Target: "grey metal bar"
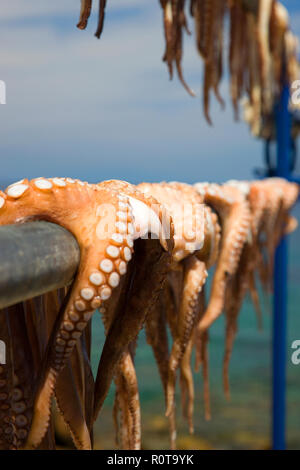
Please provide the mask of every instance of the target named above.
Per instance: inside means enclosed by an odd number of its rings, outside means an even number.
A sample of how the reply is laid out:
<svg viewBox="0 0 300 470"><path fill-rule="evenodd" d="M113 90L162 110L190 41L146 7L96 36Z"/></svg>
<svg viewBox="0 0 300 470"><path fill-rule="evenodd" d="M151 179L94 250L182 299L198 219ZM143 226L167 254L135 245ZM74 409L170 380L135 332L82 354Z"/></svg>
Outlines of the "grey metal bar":
<svg viewBox="0 0 300 470"><path fill-rule="evenodd" d="M76 272L80 258L80 251L76 240L70 232L55 224L42 221L36 221L22 224L0 226L0 309L67 285L71 282Z"/></svg>

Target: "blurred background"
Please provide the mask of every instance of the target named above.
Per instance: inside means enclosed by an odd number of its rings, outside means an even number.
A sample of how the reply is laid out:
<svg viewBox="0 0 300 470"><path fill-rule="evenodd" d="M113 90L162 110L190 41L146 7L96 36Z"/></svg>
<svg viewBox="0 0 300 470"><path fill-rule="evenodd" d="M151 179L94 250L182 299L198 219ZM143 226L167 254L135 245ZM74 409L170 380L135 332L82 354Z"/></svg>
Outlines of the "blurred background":
<svg viewBox="0 0 300 470"><path fill-rule="evenodd" d="M157 1L141 0L111 0L108 5L102 41L95 40L96 16L95 8L86 31L76 30L80 0L15 0L11 3L7 0L1 4L0 35L1 48L0 79L7 83L7 104L0 107L0 147L1 163L0 184L1 188L21 178L67 176L95 182L111 178L127 180L133 183L144 181L179 180L190 183L209 180L220 182L229 179L252 179L254 167L262 167L263 144L252 138L245 123L234 121L228 91L228 80L225 72L221 92L227 104L224 112L212 98L211 114L214 127L209 127L203 117L201 106L202 63L197 56L193 36L184 38L184 69L186 81L197 92L197 98L190 98L176 78L170 83L165 65L161 62L164 46L161 12ZM210 356L212 419L209 423L204 420L201 377L196 375L195 435L189 437L187 426L180 418L180 406L178 406L178 448L239 449L270 447L270 380L271 298L263 300L264 312L264 329L259 333L253 308L247 301L240 317L240 328L231 363L232 399L227 403L222 390L222 361L224 342L224 323L221 317L211 331ZM164 401L158 375L151 351L141 333L136 358L142 405L143 448L168 448L167 422L164 417ZM299 285L300 273L300 230L291 237L290 248L291 260L289 276L288 407L288 447L300 449L300 366L293 366L290 360L292 340L300 339ZM113 387L96 427L96 448L111 448L115 445L111 415L113 398ZM287 0L282 2L290 11L293 32L300 36L300 0ZM94 320L94 338L93 361L95 366L103 344L103 332L99 315ZM300 218L299 208L294 212Z"/></svg>

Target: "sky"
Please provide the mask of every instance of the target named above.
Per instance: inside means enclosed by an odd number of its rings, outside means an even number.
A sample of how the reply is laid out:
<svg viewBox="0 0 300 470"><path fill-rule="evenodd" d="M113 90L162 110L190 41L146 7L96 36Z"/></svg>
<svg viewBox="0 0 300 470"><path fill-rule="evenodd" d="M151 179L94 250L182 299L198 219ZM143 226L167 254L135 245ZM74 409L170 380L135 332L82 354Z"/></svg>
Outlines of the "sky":
<svg viewBox="0 0 300 470"><path fill-rule="evenodd" d="M142 181L178 180L191 183L197 181L224 181L228 179L248 179L253 177L253 169L262 166L263 145L252 137L246 124L234 122L226 76L220 90L227 104L224 112L212 98L211 112L214 127L207 126L202 111L202 63L197 54L193 36L184 38L184 71L187 82L197 93L197 98L190 98L176 78L170 82L166 68L161 59L164 47L161 11L156 0L109 0L103 35L100 41L94 37L99 3L95 3L87 30L81 31L76 28L80 5L79 0L2 0L0 24L0 79L5 81L7 89L7 105L0 105L0 147L2 167L0 177L0 184L7 184L22 178L68 176L94 182L110 179L121 179L136 183ZM282 1L290 12L293 31L300 36L300 0Z"/></svg>

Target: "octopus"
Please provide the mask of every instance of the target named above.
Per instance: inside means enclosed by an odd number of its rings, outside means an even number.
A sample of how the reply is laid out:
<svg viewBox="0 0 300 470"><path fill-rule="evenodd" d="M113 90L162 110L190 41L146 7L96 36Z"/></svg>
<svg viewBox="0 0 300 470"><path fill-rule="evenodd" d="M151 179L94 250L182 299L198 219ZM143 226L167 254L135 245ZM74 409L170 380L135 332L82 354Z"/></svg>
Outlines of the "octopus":
<svg viewBox="0 0 300 470"><path fill-rule="evenodd" d="M194 403L195 397L192 366L192 353L195 348L196 369L202 368L206 419L210 419L208 346L210 327L224 311L226 319L225 346L223 365L223 379L226 398L230 397L229 364L238 327L238 318L246 293L250 294L260 322L262 313L255 282L258 276L266 292L270 292L275 250L282 237L294 231L298 222L289 213L299 197L299 186L279 178L272 178L261 181L229 181L223 184L199 183L193 186L181 183L142 183L136 187L126 182L114 180L93 184L67 178L37 178L30 181L25 179L11 185L0 196L0 225L25 223L30 220L47 220L63 226L76 237L81 253L80 265L72 284L64 288L4 309L0 313L0 330L7 347L7 364L0 366L0 449L55 449L55 410L62 416L77 449L93 449L93 425L99 414L112 381L116 389L113 413L118 446L123 449L141 449L141 410L138 382L134 364L139 332L145 327L147 340L153 351L161 379L169 425L171 449L176 449L176 417L175 388L179 371L182 409L191 433L194 429ZM106 335L95 379L91 367L91 319L96 309L101 313ZM204 291L209 269L215 266L210 291Z"/></svg>
<svg viewBox="0 0 300 470"><path fill-rule="evenodd" d="M230 81L230 90L232 102L236 120L238 120L239 112L239 102L245 91L245 73L247 61L247 39L245 26L246 20L246 13L241 4L238 0L232 0L230 6L230 44L229 59Z"/></svg>
<svg viewBox="0 0 300 470"><path fill-rule="evenodd" d="M78 21L77 27L82 30L86 29L91 12L92 6L92 0L81 0L81 6L79 22ZM99 10L97 30L96 29L95 36L99 39L100 39L103 29L105 16L106 0L99 0Z"/></svg>
<svg viewBox="0 0 300 470"><path fill-rule="evenodd" d="M122 351L123 355L117 368L116 381L117 389L122 389L127 396L125 401L121 398L121 393L117 394L115 411L119 410L122 414L122 418L133 425L133 438L127 437L127 442L121 447L138 449L140 445L139 431L140 427L139 404L136 376L133 363L131 342L134 342L149 310L145 308L145 298L148 298L148 307L155 302L155 298L161 289L161 285L168 267L165 258L157 265L158 269L149 270L149 266L161 251L157 254L151 246L155 240L145 240L146 245L137 262L141 267L135 275L136 279L135 285L130 278L131 286L125 286L117 293L125 302L126 308L122 305L118 308L113 301L106 309L100 308L103 315L105 328L109 327L109 323L116 314L117 309L121 308L125 311L120 314L120 323L116 329L109 328L107 339L107 348L104 346L97 374L95 389L95 420L101 408L113 376L114 371L111 366L112 357L120 358L116 344L121 344L120 331L125 329L124 323L127 314L131 318L128 333L131 337L129 342L126 342L127 351ZM123 193L127 195L133 206L136 214L141 214L138 218L139 222L137 226L138 232L142 239L147 234L148 226L157 234L160 229L158 215L152 212L154 208L160 213L162 209L159 203L151 197L146 198L129 184L122 182L118 182L117 187L121 188ZM162 213L161 217L164 222L164 235L161 241L166 249L172 245L172 221ZM145 211L145 200L149 209L148 218L141 218ZM153 297L149 296L149 286L153 288ZM133 306L127 294L131 291ZM117 183L108 182L109 188ZM128 445L128 441L132 443L134 438L134 445ZM165 244L168 239L169 246ZM105 377L109 374L108 381ZM144 256L147 262L143 261ZM133 312L137 312L136 317Z"/></svg>
<svg viewBox="0 0 300 470"><path fill-rule="evenodd" d="M163 25L165 45L163 60L168 68L170 79L173 78L175 67L180 82L191 96L196 96L185 80L182 67L183 53L183 33L192 34L188 26L188 13L193 19L196 48L203 62L204 68L203 93L203 111L207 122L211 125L210 108L210 96L212 91L223 108L224 103L219 90L223 75L224 65L223 52L227 31L225 27L227 16L231 24L228 29L229 41L228 67L230 78L230 92L235 118L239 118L239 104L242 103L244 108L244 119L248 122L253 135L268 138L272 132L272 125L270 119L273 109L282 89L282 76L286 66L286 80L291 86L299 77L298 42L289 27L289 15L284 6L277 0L226 0L158 0L163 14ZM81 8L79 21L77 25L78 29L85 29L91 13L92 0L81 0ZM103 29L105 16L106 0L99 0L98 26L95 36L100 39ZM189 2L189 8L185 7ZM296 126L294 131L298 133Z"/></svg>
<svg viewBox="0 0 300 470"><path fill-rule="evenodd" d="M204 114L207 121L211 126L212 122L209 114L210 94L211 88L223 108L224 104L219 91L219 87L223 72L223 30L225 13L227 9L227 4L222 0L191 0L191 12L194 17L196 36L196 41L197 49L204 62L204 75L203 96Z"/></svg>
<svg viewBox="0 0 300 470"><path fill-rule="evenodd" d="M273 261L276 247L282 237L296 227L295 220L288 215L298 198L299 190L297 185L281 179L271 178L263 181L245 182L228 182L225 186L231 186L239 189L245 196L248 202L251 218L249 235L244 243L237 268L226 289L225 302L226 324L226 336L223 377L225 393L228 399L230 395L228 367L237 330L237 319L242 306L245 295L249 290L258 318L260 328L262 312L260 307L255 278L256 270L260 275L262 285L266 290L270 288L273 277ZM262 255L265 250L265 261Z"/></svg>
<svg viewBox="0 0 300 470"><path fill-rule="evenodd" d="M173 261L166 285L155 313L150 318L146 325L147 336L154 353L162 379L166 402L166 415L170 421L171 448L175 448L176 435L175 430L175 396L176 374L179 367L181 371L181 385L183 400L183 408L187 417L191 432L193 428L192 420L193 410L193 380L190 365L190 357L192 348L194 327L201 312L201 293L207 278L207 269L212 264L218 248L220 229L215 216L208 207L203 206L203 198L189 185L177 183L150 184L144 183L138 186L141 191L153 196L166 207L174 222L174 249L172 257ZM169 326L173 340L172 349L168 355L168 347L166 329L162 326L166 321ZM161 332L157 338L157 331Z"/></svg>
<svg viewBox="0 0 300 470"><path fill-rule="evenodd" d="M220 251L212 284L209 304L198 326L199 332L207 330L215 320L219 317L222 312L224 307L226 286L229 280L236 272L240 259L241 252L249 233L250 221L250 213L248 205L244 195L240 190L229 185L220 186L213 184L200 183L195 185L198 192L204 196L205 202L213 208L218 213L222 227L222 238Z"/></svg>
<svg viewBox="0 0 300 470"><path fill-rule="evenodd" d="M164 33L166 45L163 61L167 63L170 79L173 79L173 65L175 64L179 80L188 93L192 96L195 96L195 92L188 86L183 76L182 68L181 64L183 47L183 40L182 38L184 29L189 35L191 34L188 28L185 12L185 0L159 0L163 11L163 17Z"/></svg>
<svg viewBox="0 0 300 470"><path fill-rule="evenodd" d="M31 219L52 221L64 227L74 234L81 250L81 259L76 278L62 301L60 309L53 318L57 295L42 307L33 304L12 307L20 312L20 322L16 325L17 315L9 315L9 311L1 312L1 329L9 347L8 364L1 367L1 428L5 432L0 441L1 446L32 449L42 445L45 439L50 439L51 403L55 392L57 404L68 424L77 447L89 450L92 446L91 426L100 409L119 361L131 341L137 334L143 323L146 314L158 294L164 279L172 247L172 239L164 238L160 204L152 204L142 195L124 183L108 182L93 185L69 178L38 178L31 181L25 179L10 186L0 196L0 224L23 223ZM94 386L89 366L88 355L90 344L90 321L94 311L100 307L107 310L105 321L109 326L99 365L99 372ZM149 226L156 238L145 239ZM110 317L110 301L114 306L114 315ZM19 366L25 356L27 369ZM74 401L69 402L74 393L78 395ZM41 319L37 313L41 311L45 313ZM95 405L88 397L92 393ZM73 408L80 402L79 410ZM38 348L41 340L44 348ZM17 331L12 337L10 330Z"/></svg>

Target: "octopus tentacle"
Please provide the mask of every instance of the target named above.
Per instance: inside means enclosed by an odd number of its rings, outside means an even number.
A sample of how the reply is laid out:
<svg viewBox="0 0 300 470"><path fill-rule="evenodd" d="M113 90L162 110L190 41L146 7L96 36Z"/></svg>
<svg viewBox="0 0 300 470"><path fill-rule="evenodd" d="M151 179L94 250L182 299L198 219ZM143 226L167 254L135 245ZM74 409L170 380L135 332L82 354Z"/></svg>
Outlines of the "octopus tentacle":
<svg viewBox="0 0 300 470"><path fill-rule="evenodd" d="M92 448L92 426L93 392L94 382L90 365L90 348L91 322L89 322L81 337L77 342L73 352L66 365L59 375L56 383L55 390L56 405L66 425L69 430L73 441L76 448L88 450ZM43 298L48 335L47 333L46 344L49 339L52 330L55 323L57 313L64 297L64 290L45 294Z"/></svg>
<svg viewBox="0 0 300 470"><path fill-rule="evenodd" d="M257 31L259 50L261 75L263 104L265 113L271 112L272 108L272 89L271 66L270 39L269 35L270 29L270 23L272 8L275 0L259 0L258 9Z"/></svg>
<svg viewBox="0 0 300 470"><path fill-rule="evenodd" d="M194 413L194 398L195 394L194 391L194 387L193 376L191 366L191 358L194 340L192 336L189 341L180 363L180 380L182 399L182 408L183 414L186 418L188 422L190 435L194 433L193 415Z"/></svg>
<svg viewBox="0 0 300 470"><path fill-rule="evenodd" d="M227 6L225 2L220 0L198 0L193 3L192 10L195 22L196 36L196 44L199 53L204 60L204 77L203 96L204 114L208 123L212 126L212 122L209 114L210 94L211 87L213 89L216 96L222 107L225 106L219 92L219 84L222 77L223 69L223 60L222 56L223 52L223 31L224 17Z"/></svg>
<svg viewBox="0 0 300 470"><path fill-rule="evenodd" d="M187 24L187 21L184 10L185 6L185 0L160 0L160 3L163 10L163 16L164 30L166 45L163 61L167 63L170 79L173 77L173 63L175 63L178 77L183 86L191 96L195 96L194 92L187 84L184 78L181 65L182 55L182 44L183 40L182 37L183 29L190 35Z"/></svg>
<svg viewBox="0 0 300 470"><path fill-rule="evenodd" d="M5 345L6 364L0 364L0 450L10 449L12 450L17 448L15 422L14 424L15 414L11 405L12 397L12 392L14 385L14 370L13 366L14 362L13 358L12 341L9 319L9 314L7 310L0 310L0 324L1 338ZM27 435L27 428L24 433Z"/></svg>
<svg viewBox="0 0 300 470"><path fill-rule="evenodd" d="M126 289L119 293L120 299L115 306L108 305L108 310L115 312L112 319L112 313L105 314L109 318L107 322L108 332L99 365L96 382L95 401L95 417L99 412L106 395L118 359L131 341L135 339L146 317L151 306L156 300L166 276L170 259L170 249L173 245L172 224L168 227L170 220L166 220L159 203L154 199L144 195L127 183L117 182L116 184L127 194L133 207L135 216L135 224L137 231L135 236L136 240L134 248L135 252L135 263L130 263ZM159 231L157 239L145 240L138 238L153 232ZM165 233L169 228L170 234ZM123 326L128 322L127 328Z"/></svg>
<svg viewBox="0 0 300 470"><path fill-rule="evenodd" d="M260 134L261 126L261 105L262 95L260 75L259 64L259 53L257 41L253 41L252 37L255 37L257 31L256 28L256 21L255 16L250 13L246 13L246 20L247 40L249 45L248 56L249 82L250 91L249 92L251 107L252 111L251 112L251 129L252 133L256 136Z"/></svg>
<svg viewBox="0 0 300 470"><path fill-rule="evenodd" d="M122 261L126 264L131 255L132 248L128 245L128 240L123 237L120 244L119 239L124 225L125 232L130 225L132 218L131 214L123 211L118 211L120 202L124 203L124 197L98 186L89 185L70 179L49 179L39 178L30 182L26 180L8 187L4 196L5 204L1 207L0 218L0 223L9 223L30 218L52 220L70 230L77 238L81 251L81 260L78 273L61 313L58 317L52 333L41 376L40 384L37 390L33 419L26 447L36 447L46 433L50 417L50 402L58 374L62 370L71 354L76 343L86 326L95 308L111 295L112 289L119 282L120 276L117 271L119 265ZM116 221L124 213L125 223ZM112 210L107 214L107 204ZM106 208L106 217L101 213Z"/></svg>
<svg viewBox="0 0 300 470"><path fill-rule="evenodd" d="M103 30L105 16L106 0L99 0L99 14L97 30L96 29L95 35L99 40Z"/></svg>
<svg viewBox="0 0 300 470"><path fill-rule="evenodd" d="M178 317L177 330L177 334L174 340L170 355L167 391L167 403L166 416L170 415L174 407L174 400L176 373L180 361L184 353L192 333L197 313L198 301L198 297L205 282L207 277L207 272L205 268L205 265L194 256L193 256L183 261L185 270L183 286L182 300Z"/></svg>
<svg viewBox="0 0 300 470"><path fill-rule="evenodd" d="M172 324L171 331L174 338L175 332L174 334L175 327L173 327L175 318L173 301L171 292L170 291L170 286L166 283L157 303L148 316L146 322L146 335L148 344L152 347L153 352L158 368L163 387L165 398L165 402L167 402L167 396L166 398L169 357L168 338L166 326L167 320L167 315ZM176 433L175 412L169 418L170 446L172 450L176 450Z"/></svg>
<svg viewBox="0 0 300 470"><path fill-rule="evenodd" d="M92 5L92 0L81 0L81 8L79 21L77 25L78 28L83 30L84 29L86 28L88 20L90 16Z"/></svg>
<svg viewBox="0 0 300 470"><path fill-rule="evenodd" d="M87 369L88 363L83 351L84 347L82 343L83 336L77 343L70 359L61 373L58 377L55 389L55 395L58 408L71 433L72 438L77 449L88 450L92 450L92 441L91 420L86 412L87 400L89 401L89 405L93 410L93 383L91 371ZM86 396L87 380L88 384L89 397Z"/></svg>
<svg viewBox="0 0 300 470"><path fill-rule="evenodd" d="M140 405L138 387L137 379L135 370L133 360L129 351L127 350L119 362L117 375L121 375L124 386L124 391L117 389L117 394L125 394L126 398L126 410L122 410L129 415L130 421L130 425L127 430L127 434L125 442L123 438L121 449L141 450L141 426ZM117 379L115 383L119 383Z"/></svg>
<svg viewBox="0 0 300 470"><path fill-rule="evenodd" d="M245 14L239 2L232 0L230 7L230 51L229 56L230 78L230 87L231 97L235 114L235 118L238 119L238 103L242 95L244 79L245 59L246 54L245 49L246 38L245 35Z"/></svg>
<svg viewBox="0 0 300 470"><path fill-rule="evenodd" d="M161 289L168 269L168 262L169 256L168 252L162 252L161 245L155 240L137 240L135 247L135 255L136 263L133 276L133 280L127 292L126 301L122 303L120 314L116 315L109 328L99 364L95 388L95 417L97 416L101 408L107 393L116 366L122 354L130 342L135 339L151 307L156 300Z"/></svg>
<svg viewBox="0 0 300 470"><path fill-rule="evenodd" d="M175 416L174 398L176 377L176 372L193 331L194 319L197 315L197 304L198 296L206 279L207 275L205 264L196 257L201 251L205 245L204 228L204 214L203 199L190 185L175 183L147 184L138 185L140 189L147 194L151 194L165 205L173 220L175 229L175 242L172 269L168 276L169 288L168 292L172 292L174 301L170 302L174 307L166 309L168 322L172 333L173 343L171 354L169 359L167 391L167 409L166 414L172 421ZM175 438L171 436L171 443L175 446ZM180 275L183 270L184 276Z"/></svg>
<svg viewBox="0 0 300 470"><path fill-rule="evenodd" d="M228 278L234 274L237 268L243 246L248 236L250 225L250 214L248 204L243 195L235 188L221 188L216 185L211 185L206 188L202 185L196 185L197 190L205 193L205 199L206 203L211 204L219 213L222 223L222 244L220 254L217 265L212 284L210 299L205 313L198 326L199 330L205 331L218 317L222 312L224 305L224 298Z"/></svg>

